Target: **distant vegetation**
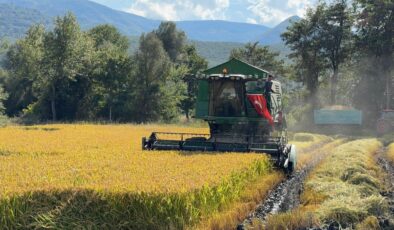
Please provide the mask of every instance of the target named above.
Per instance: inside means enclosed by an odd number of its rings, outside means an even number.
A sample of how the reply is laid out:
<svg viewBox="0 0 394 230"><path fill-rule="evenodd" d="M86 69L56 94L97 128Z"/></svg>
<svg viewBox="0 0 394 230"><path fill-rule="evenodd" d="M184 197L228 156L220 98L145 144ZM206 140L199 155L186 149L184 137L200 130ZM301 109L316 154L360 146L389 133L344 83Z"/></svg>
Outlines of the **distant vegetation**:
<svg viewBox="0 0 394 230"><path fill-rule="evenodd" d="M32 25L24 38L19 39L14 43L2 42L0 52L3 58L0 81L4 88L4 92L0 98L4 102L6 115L13 117L22 117L24 121L32 122L54 120L74 121L79 120L105 120L123 122L134 122L177 121L182 113L188 118L192 115L197 91L195 75L208 67L225 61L232 57L238 58L274 73L284 85L285 95L284 101L290 125L296 124L303 128L311 122L311 112L326 105L339 104L363 110L365 124L374 125L380 110L390 105L390 101L386 100L392 80L393 52L392 34L393 22L393 12L388 10L390 3L360 0L356 1L357 11L353 11L348 2L339 0L328 4L322 2L310 9L304 19L294 18L292 23L288 22L280 24L277 33L287 25L287 30L281 35L287 47L277 44L275 48L264 46L257 42L246 43L201 42L192 40L173 22L162 22L157 28L138 37L126 37L116 27L108 25L99 25L84 31L73 14L57 17L52 26ZM63 2L67 7L76 6L71 2ZM285 54L289 54L289 59L283 60ZM17 8L17 14L24 13Z"/></svg>
<svg viewBox="0 0 394 230"><path fill-rule="evenodd" d="M27 29L37 22L42 23L46 25L49 24L47 19L39 11L20 7L16 7L15 5L9 4L0 4L0 38L7 38L12 40L23 37Z"/></svg>

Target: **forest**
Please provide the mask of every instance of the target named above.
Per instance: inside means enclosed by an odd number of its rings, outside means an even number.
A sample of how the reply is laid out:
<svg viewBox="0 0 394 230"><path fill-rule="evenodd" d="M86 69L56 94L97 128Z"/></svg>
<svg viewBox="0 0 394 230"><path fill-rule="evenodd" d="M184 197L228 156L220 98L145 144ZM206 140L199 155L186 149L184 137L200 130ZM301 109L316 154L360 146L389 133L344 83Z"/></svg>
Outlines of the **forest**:
<svg viewBox="0 0 394 230"><path fill-rule="evenodd" d="M2 40L0 48L1 63L0 76L0 111L6 120L11 118L24 123L90 121L147 123L152 122L177 122L185 116L188 120L192 117L196 95L196 82L195 75L208 68L208 62L199 55L194 45L189 43L185 33L177 28L175 22L162 22L158 28L149 33L141 34L137 47L133 47L136 52L130 52L130 39L111 25L99 25L86 31L82 30L75 16L71 12L63 16L55 18L53 27L49 28L39 24L31 26L24 37L14 42ZM365 118L365 126L374 125L381 110L392 106L391 102L393 54L394 3L389 0L358 0L350 2L345 0L338 0L330 3L321 2L315 7L308 9L306 16L299 21L293 22L282 36L283 42L292 50L286 59L281 58L280 53L271 51L268 47L252 41L241 48L234 49L229 58L238 58L256 66L270 71L286 85L286 108L288 115L289 124L301 124L309 119L305 114L310 114L314 109L332 105L339 105L356 108L363 111Z"/></svg>

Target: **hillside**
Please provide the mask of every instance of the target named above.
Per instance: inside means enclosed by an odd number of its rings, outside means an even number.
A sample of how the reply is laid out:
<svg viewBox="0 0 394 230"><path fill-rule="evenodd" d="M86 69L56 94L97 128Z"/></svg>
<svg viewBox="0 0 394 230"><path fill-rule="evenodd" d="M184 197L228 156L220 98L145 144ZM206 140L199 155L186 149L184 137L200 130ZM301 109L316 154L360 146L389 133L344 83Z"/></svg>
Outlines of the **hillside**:
<svg viewBox="0 0 394 230"><path fill-rule="evenodd" d="M155 28L159 25L159 21L147 19L139 16L118 11L109 8L102 5L85 0L0 0L0 4L11 4L17 7L21 7L25 9L24 14L15 14L14 19L26 17L26 15L32 14L36 14L37 11L50 21L56 16L63 15L71 10L77 17L79 22L84 29L87 29L99 24L107 23L116 26L119 30L128 35L137 35L143 32L149 31ZM42 21L32 18L31 23L37 23ZM12 27L13 25L8 24L7 27ZM9 21L5 21L6 24Z"/></svg>
<svg viewBox="0 0 394 230"><path fill-rule="evenodd" d="M35 23L42 23L47 26L51 26L55 16L63 15L70 11L74 13L83 29L88 29L100 24L111 24L117 27L122 33L131 37L131 52L136 50L138 43L138 37L141 33L152 31L159 25L160 21L154 20L115 10L99 4L86 0L0 0L0 38L6 37L11 40L17 39L22 37L29 27ZM270 45L273 50L281 52L283 58L288 52L280 38L280 34L285 31L291 20L299 20L299 17L291 17L272 29L262 25L215 20L199 21L182 21L176 22L178 27L186 33L190 41L195 44L200 55L208 60L210 66L215 65L227 60L232 49L242 47L244 43L259 41L263 45Z"/></svg>
<svg viewBox="0 0 394 230"><path fill-rule="evenodd" d="M44 20L51 22L55 16L63 15L69 11L73 12L76 16L83 29L88 29L99 24L111 24L117 27L123 33L130 36L137 36L144 32L149 32L156 28L160 23L160 21L146 18L132 14L123 12L86 0L0 0L0 4L5 4L9 5L1 10L4 15L11 15L12 20L2 20L2 31L19 31L10 33L9 37L20 37L32 23L38 23ZM261 34L270 29L266 26L235 22L219 21L181 21L177 22L179 28L185 31L189 38L193 40L210 41L245 42L254 40ZM29 17L29 23L11 23L14 21L24 21L26 17ZM9 33L3 32L4 35ZM24 12L22 13L14 13L16 12Z"/></svg>
<svg viewBox="0 0 394 230"><path fill-rule="evenodd" d="M232 50L234 49L243 47L246 43L228 42L215 42L205 41L189 40L188 43L195 45L197 50L198 54L205 58L208 62L209 67L215 66L228 60L229 57ZM273 51L280 52L280 57L285 59L287 61L286 55L290 54L289 53L289 49L282 44L284 43L281 43L270 46L270 49ZM139 37L135 36L130 36L130 42L131 46L130 51L132 53L136 51L138 48Z"/></svg>
<svg viewBox="0 0 394 230"><path fill-rule="evenodd" d="M282 39L281 39L280 35L285 32L290 25L294 22L296 22L300 20L301 18L297 16L293 16L285 20L273 28L263 33L259 38L259 40L260 44L265 45L271 45L275 44L282 43Z"/></svg>
<svg viewBox="0 0 394 230"><path fill-rule="evenodd" d="M23 35L30 26L37 22L45 24L49 24L47 18L37 10L29 9L9 4L0 4L0 38L4 37L11 38L19 38L23 36Z"/></svg>
<svg viewBox="0 0 394 230"><path fill-rule="evenodd" d="M177 26L184 31L185 31L189 38L194 40L205 41L212 41L219 42L217 41L228 42L247 42L252 41L262 33L271 29L262 25L234 22L215 20L207 20L205 21L181 21L177 22Z"/></svg>

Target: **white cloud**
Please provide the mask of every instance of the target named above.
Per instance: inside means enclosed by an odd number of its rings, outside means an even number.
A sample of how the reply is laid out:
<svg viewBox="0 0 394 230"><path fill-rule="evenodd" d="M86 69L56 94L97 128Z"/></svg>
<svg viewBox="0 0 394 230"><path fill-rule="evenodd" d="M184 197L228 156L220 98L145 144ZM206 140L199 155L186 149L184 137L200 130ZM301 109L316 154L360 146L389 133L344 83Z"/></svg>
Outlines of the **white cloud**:
<svg viewBox="0 0 394 230"><path fill-rule="evenodd" d="M247 18L246 21L248 23L254 24L258 24L257 20L252 18Z"/></svg>
<svg viewBox="0 0 394 230"><path fill-rule="evenodd" d="M179 16L178 16L175 4L171 3L161 3L157 1L143 0L136 0L132 5L124 11L128 12L142 16L149 17L154 17L159 18L165 20L179 20Z"/></svg>
<svg viewBox="0 0 394 230"><path fill-rule="evenodd" d="M271 6L270 1L271 0L249 0L250 6L249 4L248 10L250 10L254 15L258 17L260 22L263 23L270 23L268 24L280 22L289 17L292 16L291 12L283 10L285 8L276 8Z"/></svg>
<svg viewBox="0 0 394 230"><path fill-rule="evenodd" d="M230 0L215 0L213 4L211 0L202 0L198 1L192 0L137 0L124 10L127 12L150 18L165 20L173 20L171 21L190 19L226 19L225 14L226 9L230 6Z"/></svg>
<svg viewBox="0 0 394 230"><path fill-rule="evenodd" d="M288 0L287 5L290 9L291 8L295 9L296 14L300 16L304 16L308 7L310 7L312 3L311 2L310 0Z"/></svg>
<svg viewBox="0 0 394 230"><path fill-rule="evenodd" d="M217 7L224 8L228 8L230 4L230 1L228 0L215 0L216 4Z"/></svg>
<svg viewBox="0 0 394 230"><path fill-rule="evenodd" d="M146 13L147 13L146 11L135 8L130 7L130 8L125 9L126 12L141 16L146 17Z"/></svg>
<svg viewBox="0 0 394 230"><path fill-rule="evenodd" d="M291 16L296 15L303 17L305 14L308 7L311 6L313 2L316 2L316 0L248 0L248 4L249 4L247 9L258 19L258 22L265 24L274 25L282 21Z"/></svg>

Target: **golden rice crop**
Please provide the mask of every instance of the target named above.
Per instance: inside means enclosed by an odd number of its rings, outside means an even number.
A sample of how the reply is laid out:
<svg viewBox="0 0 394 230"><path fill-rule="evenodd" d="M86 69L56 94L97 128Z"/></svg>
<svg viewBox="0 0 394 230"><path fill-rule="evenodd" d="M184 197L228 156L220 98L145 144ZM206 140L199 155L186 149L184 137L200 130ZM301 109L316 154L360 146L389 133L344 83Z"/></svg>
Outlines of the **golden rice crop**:
<svg viewBox="0 0 394 230"><path fill-rule="evenodd" d="M9 127L0 129L0 153L4 156L0 157L0 194L21 193L33 190L43 190L77 188L118 191L172 192L187 191L207 185L212 185L219 182L234 171L242 170L256 160L266 159L262 154L222 154L212 155L204 154L182 155L177 152L141 152L141 137L146 136L153 130L162 130L167 128L151 126L106 126L84 125L52 125L50 126L18 127ZM167 127L175 131L204 132L207 130Z"/></svg>
<svg viewBox="0 0 394 230"><path fill-rule="evenodd" d="M388 159L394 163L394 143L393 143L389 145L387 155Z"/></svg>
<svg viewBox="0 0 394 230"><path fill-rule="evenodd" d="M181 153L174 151L141 151L141 137L147 136L153 131L207 133L208 129L202 128L179 127L167 125L99 125L79 124L72 125L12 126L0 129L0 226L11 229L29 226L31 228L100 228L108 229L119 228L154 229L183 228L204 219L228 206L230 202L250 199L242 198L245 187L271 172L271 164L268 157L262 154L223 153L219 154L205 153ZM257 193L248 192L252 198ZM273 180L267 184L277 183ZM271 185L266 185L268 190Z"/></svg>
<svg viewBox="0 0 394 230"><path fill-rule="evenodd" d="M141 151L141 137L149 135L153 130L158 131L191 132L196 133L207 132L207 129L148 125L143 126L127 125L46 125L33 127L15 126L0 129L0 217L0 223L11 228L21 224L31 225L33 223L40 227L75 227L92 222L90 227L98 227L97 222L112 223L111 227L119 227L120 222L129 227L164 226L175 225L180 226L194 221L204 214L217 210L219 206L236 198L246 183L261 174L269 172L271 168L268 157L261 154L242 154L238 153L208 154L204 153L182 154L170 151L159 152L153 151ZM100 207L100 201L105 200L105 206L109 206L106 218L99 214L81 223L66 214L67 219L54 220L59 217L53 214L70 196L76 199L89 200L96 208ZM128 213L128 217L133 223L126 224L113 218L108 221L108 216L116 211L116 207L121 208L122 212ZM77 211L84 202L81 202L71 204ZM160 225L148 221L147 217L160 221ZM41 203L41 213L36 211L36 203ZM145 223L135 223L137 218L143 219ZM139 207L130 212L130 205ZM144 217L133 216L139 213ZM19 215L14 216L16 210ZM164 210L158 211L159 207ZM47 202L52 199L52 203Z"/></svg>

